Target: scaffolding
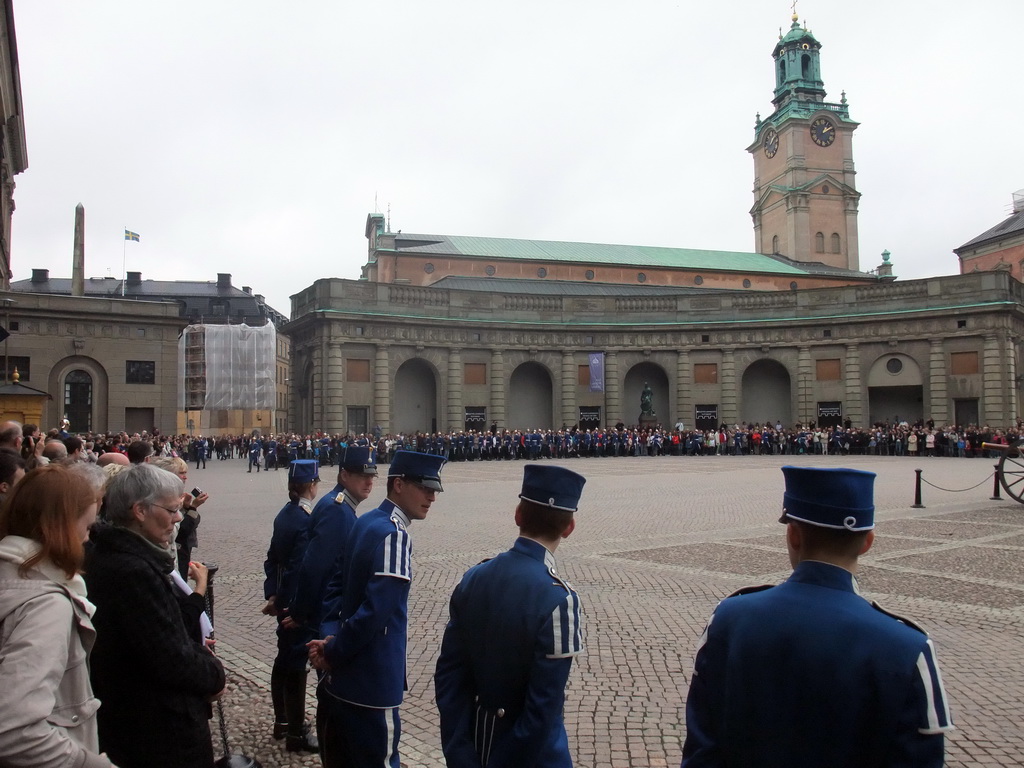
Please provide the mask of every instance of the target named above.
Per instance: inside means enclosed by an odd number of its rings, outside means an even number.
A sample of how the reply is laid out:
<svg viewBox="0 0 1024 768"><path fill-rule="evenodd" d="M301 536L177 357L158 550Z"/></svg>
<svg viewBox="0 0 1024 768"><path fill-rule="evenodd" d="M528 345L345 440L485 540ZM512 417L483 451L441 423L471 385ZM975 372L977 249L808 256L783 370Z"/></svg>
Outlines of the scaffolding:
<svg viewBox="0 0 1024 768"><path fill-rule="evenodd" d="M269 322L263 326L198 324L187 326L179 341L179 410L261 410L275 408L275 379L276 333L274 325Z"/></svg>

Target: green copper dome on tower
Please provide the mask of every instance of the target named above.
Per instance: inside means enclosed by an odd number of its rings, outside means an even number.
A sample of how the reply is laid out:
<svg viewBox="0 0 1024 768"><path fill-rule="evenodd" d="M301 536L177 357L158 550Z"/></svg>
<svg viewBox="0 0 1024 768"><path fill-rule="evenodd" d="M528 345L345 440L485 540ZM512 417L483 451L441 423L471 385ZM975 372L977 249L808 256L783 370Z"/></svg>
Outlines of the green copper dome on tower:
<svg viewBox="0 0 1024 768"><path fill-rule="evenodd" d="M777 57L780 49L792 44L801 44L806 43L809 47L820 48L820 44L809 30L805 27L800 27L797 14L793 14L791 27L785 36L780 35L779 41L772 55Z"/></svg>
<svg viewBox="0 0 1024 768"><path fill-rule="evenodd" d="M773 51L775 61L776 83L773 102L778 112L797 105L819 104L824 102L826 94L821 76L819 53L822 46L808 29L800 26L798 16L794 13L791 27L788 33L780 38Z"/></svg>

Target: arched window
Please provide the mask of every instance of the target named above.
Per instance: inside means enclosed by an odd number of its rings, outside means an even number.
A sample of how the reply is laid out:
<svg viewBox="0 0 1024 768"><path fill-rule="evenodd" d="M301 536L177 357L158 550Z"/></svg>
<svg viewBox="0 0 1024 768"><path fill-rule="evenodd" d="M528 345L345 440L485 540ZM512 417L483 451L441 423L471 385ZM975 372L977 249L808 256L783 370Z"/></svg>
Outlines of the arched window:
<svg viewBox="0 0 1024 768"><path fill-rule="evenodd" d="M831 237L831 247L832 253L837 254L841 253L841 242L839 234L833 233Z"/></svg>
<svg viewBox="0 0 1024 768"><path fill-rule="evenodd" d="M805 79L809 79L810 75L810 57L808 54L804 54L801 58L802 78Z"/></svg>
<svg viewBox="0 0 1024 768"><path fill-rule="evenodd" d="M779 254L779 239L777 235L772 237L772 254Z"/></svg>
<svg viewBox="0 0 1024 768"><path fill-rule="evenodd" d="M815 238L815 245L817 253L825 253L825 240L823 232L817 232Z"/></svg>
<svg viewBox="0 0 1024 768"><path fill-rule="evenodd" d="M70 423L70 430L74 432L92 431L92 406L93 384L91 375L85 370L77 369L68 373L65 379L64 388L64 415Z"/></svg>
<svg viewBox="0 0 1024 768"><path fill-rule="evenodd" d="M780 82L784 82L786 77L786 65L784 60L779 60L779 76Z"/></svg>

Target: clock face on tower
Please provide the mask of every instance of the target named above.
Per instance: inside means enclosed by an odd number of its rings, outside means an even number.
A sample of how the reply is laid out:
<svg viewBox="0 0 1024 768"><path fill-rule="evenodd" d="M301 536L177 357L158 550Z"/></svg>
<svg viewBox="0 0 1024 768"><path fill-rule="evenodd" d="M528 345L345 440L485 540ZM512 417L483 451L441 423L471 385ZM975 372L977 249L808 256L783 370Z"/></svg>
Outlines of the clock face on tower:
<svg viewBox="0 0 1024 768"><path fill-rule="evenodd" d="M768 158L774 157L779 147L779 135L775 130L769 129L765 134L763 142L763 146L765 154Z"/></svg>
<svg viewBox="0 0 1024 768"><path fill-rule="evenodd" d="M810 130L811 137L814 142L820 146L825 147L829 146L834 142L836 134L834 124L826 118L817 118L811 123Z"/></svg>

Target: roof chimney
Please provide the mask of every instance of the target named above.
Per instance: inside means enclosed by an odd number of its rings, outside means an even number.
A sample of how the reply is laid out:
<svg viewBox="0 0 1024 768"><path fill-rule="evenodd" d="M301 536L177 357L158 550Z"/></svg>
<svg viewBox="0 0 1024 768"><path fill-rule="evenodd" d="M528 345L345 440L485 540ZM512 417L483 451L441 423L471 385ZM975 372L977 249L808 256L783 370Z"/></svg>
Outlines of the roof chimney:
<svg viewBox="0 0 1024 768"><path fill-rule="evenodd" d="M31 283L44 283L49 281L49 269L33 269L32 272Z"/></svg>
<svg viewBox="0 0 1024 768"><path fill-rule="evenodd" d="M139 271L127 271L127 284L135 286L140 285L142 281L142 273Z"/></svg>
<svg viewBox="0 0 1024 768"><path fill-rule="evenodd" d="M231 273L218 273L217 278L217 288L231 288Z"/></svg>
<svg viewBox="0 0 1024 768"><path fill-rule="evenodd" d="M1024 188L1013 193L1013 213L1015 214L1024 211Z"/></svg>
<svg viewBox="0 0 1024 768"><path fill-rule="evenodd" d="M85 218L84 205L80 202L75 209L75 215L71 295L80 297L85 295L84 285Z"/></svg>
<svg viewBox="0 0 1024 768"><path fill-rule="evenodd" d="M252 291L251 287L249 286L243 286L242 289L244 293L249 294L251 295Z"/></svg>

